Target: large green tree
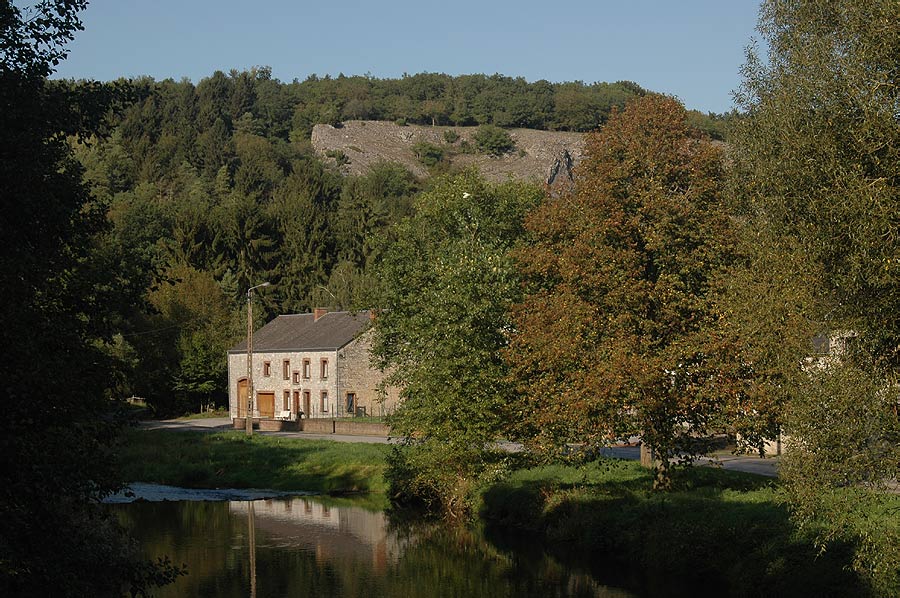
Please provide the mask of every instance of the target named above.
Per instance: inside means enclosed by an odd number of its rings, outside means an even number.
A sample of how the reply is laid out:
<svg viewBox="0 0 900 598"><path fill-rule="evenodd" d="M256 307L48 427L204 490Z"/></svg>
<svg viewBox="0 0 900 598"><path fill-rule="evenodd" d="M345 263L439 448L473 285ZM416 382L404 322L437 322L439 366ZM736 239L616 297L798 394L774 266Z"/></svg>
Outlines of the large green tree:
<svg viewBox="0 0 900 598"><path fill-rule="evenodd" d="M0 254L0 283L5 301L0 321L0 344L2 348L4 433L0 441L0 590L4 595L117 596L166 578L165 572L140 563L135 550L96 505L98 500L121 485L111 465L111 448L116 432L105 392L111 365L96 347L108 336L109 288L114 286L108 271L98 268L92 254L92 238L104 227L103 208L92 202L65 135L87 135L96 129L105 100L89 92L98 88L86 85L78 92L45 79L65 54L64 45L81 26L78 15L85 1L47 1L21 8L8 1L0 2L0 175L0 230L5 248Z"/></svg>
<svg viewBox="0 0 900 598"><path fill-rule="evenodd" d="M840 536L849 517L864 517L868 509L877 508L883 497L868 490L900 475L900 421L897 416L900 363L900 212L900 112L900 4L892 0L769 0L763 3L759 28L768 50L767 56L751 50L737 98L746 112L733 134L735 193L748 224L798 248L806 264L800 274L812 273L811 308L823 330L852 340L840 356L817 361L788 405L786 428L792 439L783 470L790 498L801 523L825 522L826 537ZM900 529L869 529L864 537L852 538L861 545L859 564L887 595L899 592Z"/></svg>
<svg viewBox="0 0 900 598"><path fill-rule="evenodd" d="M514 420L523 422L518 434L537 449L560 450L572 441L597 446L619 437L638 433L659 459L659 484L668 483L669 462L678 455L695 453L695 436L708 432L726 410L730 390L719 387L715 357L722 352L717 290L722 274L733 259L736 239L722 202L722 167L719 149L686 124L687 113L675 99L649 95L629 103L622 113L614 113L602 131L587 138L585 159L578 168L575 193L559 198L549 198L527 219L530 243L516 254L526 282L527 296L516 308L513 341L509 352L520 393Z"/></svg>
<svg viewBox="0 0 900 598"><path fill-rule="evenodd" d="M540 199L539 189L513 182L492 187L472 171L440 180L417 199L415 215L399 224L377 273L381 286L374 349L379 364L388 370L388 381L401 389L402 403L390 420L393 433L410 440L395 452L389 475L396 496L422 499L451 517L468 514L476 485L496 471L499 456L490 446L504 427L505 407L513 396L500 350L507 344L510 324L508 309L519 293L518 278L509 253L523 232L524 213Z"/></svg>

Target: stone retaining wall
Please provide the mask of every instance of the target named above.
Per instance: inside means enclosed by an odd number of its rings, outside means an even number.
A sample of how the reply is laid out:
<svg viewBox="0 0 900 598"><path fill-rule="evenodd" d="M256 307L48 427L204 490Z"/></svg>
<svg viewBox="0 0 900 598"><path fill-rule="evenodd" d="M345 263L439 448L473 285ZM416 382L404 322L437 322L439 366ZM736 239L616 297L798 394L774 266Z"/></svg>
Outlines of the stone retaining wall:
<svg viewBox="0 0 900 598"><path fill-rule="evenodd" d="M311 419L300 419L300 431L304 432L322 434L334 434L334 419L319 419L313 418Z"/></svg>
<svg viewBox="0 0 900 598"><path fill-rule="evenodd" d="M390 432L389 427L384 424L368 422L355 422L351 420L335 420L335 433L339 434L352 435L383 436L388 436Z"/></svg>
<svg viewBox="0 0 900 598"><path fill-rule="evenodd" d="M318 434L335 434L365 436L388 436L390 432L389 427L384 424L369 422L354 422L352 418L344 419L323 419L313 418L294 421L288 421L268 419L254 419L254 428L263 431L297 431ZM233 418L233 428L240 430L245 430L245 418Z"/></svg>

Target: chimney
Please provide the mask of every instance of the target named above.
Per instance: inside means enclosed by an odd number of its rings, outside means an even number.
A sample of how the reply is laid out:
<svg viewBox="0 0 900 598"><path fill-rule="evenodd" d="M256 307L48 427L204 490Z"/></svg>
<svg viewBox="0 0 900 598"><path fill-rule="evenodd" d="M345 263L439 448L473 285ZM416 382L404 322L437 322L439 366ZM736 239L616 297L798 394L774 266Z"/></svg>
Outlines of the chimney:
<svg viewBox="0 0 900 598"><path fill-rule="evenodd" d="M317 321L323 316L328 313L328 308L315 308L314 311L314 322Z"/></svg>

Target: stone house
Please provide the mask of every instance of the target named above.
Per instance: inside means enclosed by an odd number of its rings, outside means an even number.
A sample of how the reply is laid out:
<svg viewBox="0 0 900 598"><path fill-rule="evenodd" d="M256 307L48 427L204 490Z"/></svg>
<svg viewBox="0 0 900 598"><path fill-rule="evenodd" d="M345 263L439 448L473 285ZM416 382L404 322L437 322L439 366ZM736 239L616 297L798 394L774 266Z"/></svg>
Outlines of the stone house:
<svg viewBox="0 0 900 598"><path fill-rule="evenodd" d="M360 415L387 415L396 406L398 393L390 389L381 394L378 389L384 375L370 364L371 326L370 312L331 312L317 308L313 313L278 316L253 334L252 358L254 397L253 417L261 419L296 420L300 418L339 418ZM246 339L228 351L229 410L232 418L244 418L247 410L248 378Z"/></svg>

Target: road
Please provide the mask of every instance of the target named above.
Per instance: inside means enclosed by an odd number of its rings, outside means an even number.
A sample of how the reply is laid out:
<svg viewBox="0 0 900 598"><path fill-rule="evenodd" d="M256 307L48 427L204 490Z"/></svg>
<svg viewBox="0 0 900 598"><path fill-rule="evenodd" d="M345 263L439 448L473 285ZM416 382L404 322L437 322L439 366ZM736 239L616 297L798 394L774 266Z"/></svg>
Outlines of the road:
<svg viewBox="0 0 900 598"><path fill-rule="evenodd" d="M718 453L710 457L702 457L696 462L698 466L720 467L727 470L738 471L771 477L777 477L779 457L764 458L726 453ZM220 432L234 429L229 418L210 418L206 419L183 419L148 421L141 422L139 427L143 429L161 429L181 431L193 431ZM365 436L334 434L319 434L300 432L272 432L255 430L254 434L289 438L330 440L340 442L381 443L381 444L398 443L400 439L381 436ZM604 456L628 460L640 460L640 447L622 445L604 448L600 451ZM521 450L521 444L505 442L499 445L506 450L512 451Z"/></svg>

